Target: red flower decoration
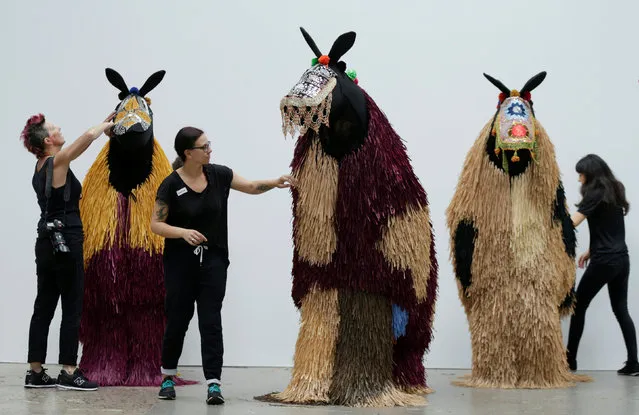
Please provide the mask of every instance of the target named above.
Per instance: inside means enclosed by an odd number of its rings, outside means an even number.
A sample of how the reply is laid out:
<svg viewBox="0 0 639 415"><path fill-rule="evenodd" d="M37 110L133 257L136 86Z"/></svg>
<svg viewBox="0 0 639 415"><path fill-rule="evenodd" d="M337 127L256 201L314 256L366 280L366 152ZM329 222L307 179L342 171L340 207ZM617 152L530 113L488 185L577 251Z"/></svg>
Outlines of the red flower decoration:
<svg viewBox="0 0 639 415"><path fill-rule="evenodd" d="M520 124L513 126L511 130L511 133L513 137L522 138L527 136L528 131L526 127L523 125Z"/></svg>

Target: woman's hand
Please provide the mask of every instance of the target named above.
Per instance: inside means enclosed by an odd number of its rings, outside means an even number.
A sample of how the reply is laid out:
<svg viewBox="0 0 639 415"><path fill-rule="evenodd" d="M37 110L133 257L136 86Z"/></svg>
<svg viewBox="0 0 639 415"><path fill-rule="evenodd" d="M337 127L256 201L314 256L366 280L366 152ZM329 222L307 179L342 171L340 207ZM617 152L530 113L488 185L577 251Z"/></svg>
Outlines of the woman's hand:
<svg viewBox="0 0 639 415"><path fill-rule="evenodd" d="M230 188L244 193L256 195L261 194L275 188L288 188L296 185L295 179L290 175L283 175L276 179L268 180L249 181L234 173Z"/></svg>
<svg viewBox="0 0 639 415"><path fill-rule="evenodd" d="M288 188L295 185L295 179L290 175L283 175L276 179L275 180L274 187L283 188Z"/></svg>
<svg viewBox="0 0 639 415"><path fill-rule="evenodd" d="M113 127L114 123L111 120L114 116L116 112L114 111L107 116L103 122L89 129L89 132L94 140L96 139L103 133L110 137L111 135L109 130Z"/></svg>
<svg viewBox="0 0 639 415"><path fill-rule="evenodd" d="M195 230L189 229L185 229L183 233L182 238L188 243L193 246L195 246L199 245L203 242L207 242L207 238L205 237L199 232Z"/></svg>
<svg viewBox="0 0 639 415"><path fill-rule="evenodd" d="M580 268L584 268L585 264L586 265L590 258L590 253L588 249L587 251L580 256L578 260L578 267Z"/></svg>

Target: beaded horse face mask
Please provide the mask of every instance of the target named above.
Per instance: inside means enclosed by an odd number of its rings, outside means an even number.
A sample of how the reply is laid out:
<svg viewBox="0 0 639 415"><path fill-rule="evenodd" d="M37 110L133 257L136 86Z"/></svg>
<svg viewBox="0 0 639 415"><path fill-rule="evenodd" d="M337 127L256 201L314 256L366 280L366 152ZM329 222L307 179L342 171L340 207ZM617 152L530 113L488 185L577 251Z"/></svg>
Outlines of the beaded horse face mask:
<svg viewBox="0 0 639 415"><path fill-rule="evenodd" d="M113 129L114 137L121 145L131 149L135 149L144 146L153 136L153 112L150 107L150 99L144 96L159 84L165 75L165 71L159 71L151 75L140 89L133 87L129 89L120 74L111 68L105 70L108 81L120 91L118 97L121 101L117 106Z"/></svg>
<svg viewBox="0 0 639 415"><path fill-rule="evenodd" d="M508 173L508 161L515 163L520 161L519 151L529 151L533 162L536 158L537 142L534 112L530 92L538 86L545 78L547 72L541 72L530 79L524 86L521 91L509 90L503 83L488 75L484 74L487 79L500 90L498 110L495 116L491 130L491 139L495 139L494 150L496 156L501 156L503 169Z"/></svg>
<svg viewBox="0 0 639 415"><path fill-rule="evenodd" d="M366 108L366 101L364 95L358 86L355 72L351 70L346 71L346 63L339 60L353 46L356 36L355 32L348 32L341 35L335 40L328 55L323 55L311 37L304 29L300 28L304 38L316 57L312 61L312 66L303 73L300 79L280 101L283 133L293 135L297 131L301 134L312 128L317 134L322 126L332 128L338 121L347 119L352 123L362 126L363 131L367 123Z"/></svg>

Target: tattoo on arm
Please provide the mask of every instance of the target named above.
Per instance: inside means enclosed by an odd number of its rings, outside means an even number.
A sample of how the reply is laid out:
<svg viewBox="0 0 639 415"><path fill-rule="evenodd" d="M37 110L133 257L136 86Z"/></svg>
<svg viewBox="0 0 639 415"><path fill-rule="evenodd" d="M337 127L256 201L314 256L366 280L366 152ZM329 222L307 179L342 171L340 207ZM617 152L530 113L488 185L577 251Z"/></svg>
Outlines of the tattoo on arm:
<svg viewBox="0 0 639 415"><path fill-rule="evenodd" d="M157 201L156 202L156 210L155 214L158 221L165 221L168 215L168 205L164 202L159 200Z"/></svg>
<svg viewBox="0 0 639 415"><path fill-rule="evenodd" d="M257 191L260 192L264 192L272 189L274 187L262 183L257 186Z"/></svg>

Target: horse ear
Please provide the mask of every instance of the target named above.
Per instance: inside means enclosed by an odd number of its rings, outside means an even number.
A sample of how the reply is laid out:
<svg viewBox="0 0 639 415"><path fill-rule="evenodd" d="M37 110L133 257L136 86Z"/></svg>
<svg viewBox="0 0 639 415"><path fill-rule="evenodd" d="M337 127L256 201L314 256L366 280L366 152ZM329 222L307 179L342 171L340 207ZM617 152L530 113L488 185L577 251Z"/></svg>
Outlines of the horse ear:
<svg viewBox="0 0 639 415"><path fill-rule="evenodd" d="M162 80L166 72L165 70L161 70L151 75L140 89L138 94L143 97L149 92L155 88Z"/></svg>
<svg viewBox="0 0 639 415"><path fill-rule="evenodd" d="M547 74L545 71L543 71L534 76L529 80L528 80L520 92L522 94L527 93L525 92L530 92L540 85L543 81L545 78Z"/></svg>
<svg viewBox="0 0 639 415"><path fill-rule="evenodd" d="M355 32L351 31L343 34L338 37L335 41L328 55L332 61L336 62L347 52L351 49L355 41L356 36Z"/></svg>
<svg viewBox="0 0 639 415"><path fill-rule="evenodd" d="M318 59L322 54L314 41L308 33L303 27L299 27L302 33L305 40Z"/></svg>
<svg viewBox="0 0 639 415"><path fill-rule="evenodd" d="M483 75L495 86L502 92L508 96L510 96L510 90L500 81L485 73Z"/></svg>
<svg viewBox="0 0 639 415"><path fill-rule="evenodd" d="M124 80L120 74L116 71L110 68L105 69L106 76L109 82L115 87L123 93L128 93L128 88Z"/></svg>

